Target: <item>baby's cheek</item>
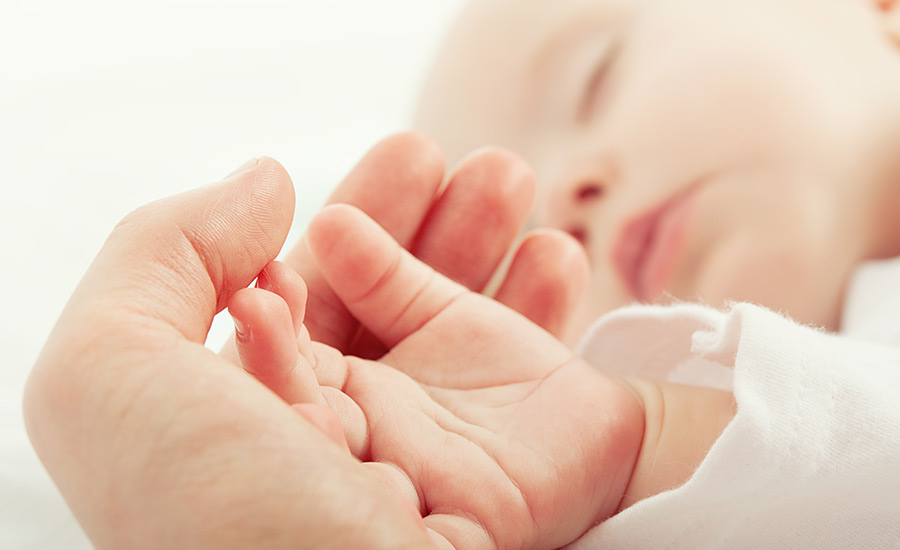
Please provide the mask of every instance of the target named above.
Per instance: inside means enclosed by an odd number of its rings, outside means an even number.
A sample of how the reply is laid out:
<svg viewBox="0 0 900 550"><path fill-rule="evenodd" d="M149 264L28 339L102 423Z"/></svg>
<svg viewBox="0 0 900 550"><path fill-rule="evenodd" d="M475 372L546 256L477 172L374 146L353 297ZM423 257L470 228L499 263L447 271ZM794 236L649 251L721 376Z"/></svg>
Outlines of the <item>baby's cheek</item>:
<svg viewBox="0 0 900 550"><path fill-rule="evenodd" d="M707 257L698 265L693 290L697 298L719 308L730 300L745 300L760 303L764 300L769 301L774 282L780 280L782 284L786 283L782 274L782 266L774 265L771 258L767 259L759 243L755 242L752 235L744 233L717 244L708 253ZM682 298L689 299L689 295Z"/></svg>
<svg viewBox="0 0 900 550"><path fill-rule="evenodd" d="M704 302L716 307L722 307L733 301L754 303L791 316L799 322L832 328L839 317L844 285L848 268L827 258L818 258L816 251L820 248L815 241L785 238L778 239L765 235L752 235L748 233L723 243L712 252L696 283L695 296ZM680 298L695 299L687 295Z"/></svg>

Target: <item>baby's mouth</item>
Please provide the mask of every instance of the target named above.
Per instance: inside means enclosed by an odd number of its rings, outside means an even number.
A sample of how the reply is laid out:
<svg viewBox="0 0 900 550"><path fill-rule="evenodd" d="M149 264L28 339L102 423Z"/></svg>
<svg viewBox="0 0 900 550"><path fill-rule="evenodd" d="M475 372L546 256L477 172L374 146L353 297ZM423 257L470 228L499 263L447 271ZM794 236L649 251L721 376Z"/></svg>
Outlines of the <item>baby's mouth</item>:
<svg viewBox="0 0 900 550"><path fill-rule="evenodd" d="M676 260L680 253L688 220L693 189L688 189L674 195L662 204L632 219L623 226L612 254L613 263L629 291L638 300L644 302L653 301L662 293Z"/></svg>

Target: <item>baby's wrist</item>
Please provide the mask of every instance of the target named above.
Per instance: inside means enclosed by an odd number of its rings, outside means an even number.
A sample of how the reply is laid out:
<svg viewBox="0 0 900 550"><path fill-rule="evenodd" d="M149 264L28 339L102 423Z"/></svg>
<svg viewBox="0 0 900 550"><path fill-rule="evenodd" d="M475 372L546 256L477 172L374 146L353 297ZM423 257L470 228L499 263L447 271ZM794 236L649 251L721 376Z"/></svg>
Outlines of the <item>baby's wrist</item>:
<svg viewBox="0 0 900 550"><path fill-rule="evenodd" d="M633 378L617 379L636 398L644 413L644 433L631 477L616 513L641 500L680 486L686 482L705 458L709 450L733 417L736 411L732 393L720 390Z"/></svg>

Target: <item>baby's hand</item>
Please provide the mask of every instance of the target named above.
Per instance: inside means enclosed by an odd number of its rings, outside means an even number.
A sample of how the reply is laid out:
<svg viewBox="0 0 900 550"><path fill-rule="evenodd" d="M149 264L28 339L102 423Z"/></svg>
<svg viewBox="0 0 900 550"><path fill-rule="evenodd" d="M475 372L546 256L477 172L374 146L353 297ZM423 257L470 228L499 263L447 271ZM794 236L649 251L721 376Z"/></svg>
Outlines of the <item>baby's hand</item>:
<svg viewBox="0 0 900 550"><path fill-rule="evenodd" d="M512 310L446 279L409 255L376 224L352 207L336 206L324 210L310 225L307 242L326 280L348 308L391 351L378 362L340 356L332 349L309 342L302 326L305 292L302 282L277 264L270 264L260 284L275 294L252 288L236 294L229 307L242 327L239 342L244 367L291 404L306 403L316 412L325 403L339 415L350 450L401 499L414 505L440 548L555 548L570 542L617 510L630 478L642 438L643 414L639 404L625 388L596 372L545 331ZM327 414L304 415L336 438ZM544 235L566 247L564 235ZM506 277L520 280L525 274L514 270Z"/></svg>
<svg viewBox="0 0 900 550"><path fill-rule="evenodd" d="M340 391L347 374L348 364L346 358L330 346L311 342L309 332L304 324L307 299L307 289L305 283L293 269L281 262L273 261L266 266L257 278L257 287L238 290L227 305L236 327L236 345L242 367L287 402L299 413L329 436L334 442L348 450L348 440L354 442L354 454L358 456L367 432L364 414L347 395Z"/></svg>

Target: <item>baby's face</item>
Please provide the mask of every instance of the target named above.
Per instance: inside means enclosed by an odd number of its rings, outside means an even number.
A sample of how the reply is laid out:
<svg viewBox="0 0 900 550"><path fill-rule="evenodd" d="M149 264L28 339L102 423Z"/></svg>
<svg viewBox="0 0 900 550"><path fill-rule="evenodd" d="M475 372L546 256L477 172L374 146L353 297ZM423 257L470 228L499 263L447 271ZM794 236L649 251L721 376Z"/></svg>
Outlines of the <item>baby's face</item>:
<svg viewBox="0 0 900 550"><path fill-rule="evenodd" d="M416 122L417 128L435 137L452 160L475 147L490 144L513 148L534 166L540 186L535 223L569 231L583 242L594 268L591 283L573 333L607 310L633 301L699 300L716 306L728 300L753 301L789 313L799 320L837 328L844 287L854 264L872 253L866 223L868 192L894 154L885 154L882 144L897 136L899 103L896 83L900 57L880 31L878 12L863 0L475 0L452 31L427 84Z"/></svg>

